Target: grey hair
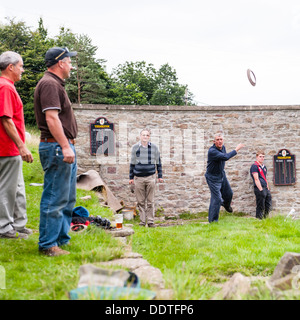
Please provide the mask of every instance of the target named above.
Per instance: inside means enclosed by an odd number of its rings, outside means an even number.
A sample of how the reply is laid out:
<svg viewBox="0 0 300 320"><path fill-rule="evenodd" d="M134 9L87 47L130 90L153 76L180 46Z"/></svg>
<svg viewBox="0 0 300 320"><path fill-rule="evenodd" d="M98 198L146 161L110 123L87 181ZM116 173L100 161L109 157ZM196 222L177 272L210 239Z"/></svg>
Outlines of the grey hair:
<svg viewBox="0 0 300 320"><path fill-rule="evenodd" d="M22 58L21 57L18 53L10 51L6 51L0 55L0 70L2 71L6 69L10 64L16 65Z"/></svg>
<svg viewBox="0 0 300 320"><path fill-rule="evenodd" d="M145 128L141 130L140 133L141 134L143 133L141 132L147 131L151 136L151 130L147 128Z"/></svg>
<svg viewBox="0 0 300 320"><path fill-rule="evenodd" d="M217 137L223 137L224 138L223 132L221 131L219 131L214 134L214 139Z"/></svg>

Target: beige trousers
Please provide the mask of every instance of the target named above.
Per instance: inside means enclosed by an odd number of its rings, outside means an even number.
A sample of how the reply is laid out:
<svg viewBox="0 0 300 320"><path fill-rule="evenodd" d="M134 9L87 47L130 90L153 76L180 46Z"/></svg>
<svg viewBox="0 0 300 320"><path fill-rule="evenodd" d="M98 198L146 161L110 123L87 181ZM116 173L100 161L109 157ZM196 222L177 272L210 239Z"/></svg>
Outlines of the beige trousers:
<svg viewBox="0 0 300 320"><path fill-rule="evenodd" d="M137 205L139 212L141 224L146 224L146 221L149 225L154 223L154 201L156 181L155 175L144 177L140 177L134 176L135 189L135 193L137 201Z"/></svg>

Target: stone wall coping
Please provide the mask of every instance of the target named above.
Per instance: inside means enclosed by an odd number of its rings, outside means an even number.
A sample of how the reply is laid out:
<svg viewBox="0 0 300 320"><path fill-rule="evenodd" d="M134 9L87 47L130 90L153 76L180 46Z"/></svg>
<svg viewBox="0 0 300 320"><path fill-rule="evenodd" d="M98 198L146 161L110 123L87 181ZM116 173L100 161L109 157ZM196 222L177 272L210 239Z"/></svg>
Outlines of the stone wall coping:
<svg viewBox="0 0 300 320"><path fill-rule="evenodd" d="M165 112L172 111L180 111L184 112L189 111L210 111L214 112L219 111L270 111L295 110L300 110L300 105L244 105L222 106L165 106L143 105L118 105L96 104L72 104L73 109L78 110L111 110L118 111L116 110L125 111L150 111L148 112L159 111Z"/></svg>

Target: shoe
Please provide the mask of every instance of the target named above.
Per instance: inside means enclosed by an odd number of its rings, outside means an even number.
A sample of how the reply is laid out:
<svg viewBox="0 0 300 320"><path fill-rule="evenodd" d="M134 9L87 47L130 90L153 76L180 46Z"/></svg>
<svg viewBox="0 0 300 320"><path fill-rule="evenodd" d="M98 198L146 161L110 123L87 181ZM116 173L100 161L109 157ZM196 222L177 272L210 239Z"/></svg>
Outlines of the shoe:
<svg viewBox="0 0 300 320"><path fill-rule="evenodd" d="M145 224L141 222L140 224L139 222L139 226L145 226Z"/></svg>
<svg viewBox="0 0 300 320"><path fill-rule="evenodd" d="M148 228L154 228L156 226L152 223L150 223L149 225L148 223Z"/></svg>
<svg viewBox="0 0 300 320"><path fill-rule="evenodd" d="M17 238L23 239L27 239L28 237L28 235L24 233L19 232L15 230L11 230L5 233L1 233L0 235L0 238L13 239L19 239Z"/></svg>
<svg viewBox="0 0 300 320"><path fill-rule="evenodd" d="M234 212L233 211L232 207L231 206L227 207L224 206L225 210L230 213Z"/></svg>
<svg viewBox="0 0 300 320"><path fill-rule="evenodd" d="M23 229L17 230L15 231L18 232L29 235L33 233L34 232L30 229L25 227Z"/></svg>
<svg viewBox="0 0 300 320"><path fill-rule="evenodd" d="M62 249L57 246L52 246L54 247L51 247L47 249L41 249L40 252L47 256L57 256L70 254L71 253L67 251Z"/></svg>

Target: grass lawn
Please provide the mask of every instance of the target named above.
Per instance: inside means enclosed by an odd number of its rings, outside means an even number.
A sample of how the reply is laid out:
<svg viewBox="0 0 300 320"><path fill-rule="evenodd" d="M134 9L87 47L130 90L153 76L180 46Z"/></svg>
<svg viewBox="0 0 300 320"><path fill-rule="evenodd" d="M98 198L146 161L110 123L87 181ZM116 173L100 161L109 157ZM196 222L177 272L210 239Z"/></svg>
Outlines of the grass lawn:
<svg viewBox="0 0 300 320"><path fill-rule="evenodd" d="M70 247L64 248L72 253L70 255L57 257L48 257L40 254L38 250L39 208L43 187L30 186L31 183L43 183L43 172L39 160L37 142L28 145L34 157L34 162L31 164L23 163L23 170L26 189L28 224L26 226L34 230L34 234L29 236L28 240L16 239L0 239L0 262L1 270L5 269L5 285L6 289L0 289L0 300L27 300L31 299L38 300L56 300L68 299L68 292L77 287L79 277L78 272L80 266L87 263L91 263L99 261L106 261L121 256L123 248L119 246L119 241L112 237L99 227L91 226L84 233L72 233L72 237ZM109 219L113 216L112 210L100 206L98 198L94 193L81 190L77 190L77 200L76 207L81 205L89 209L90 215L105 217ZM91 195L92 199L84 201L79 199L87 195Z"/></svg>
<svg viewBox="0 0 300 320"><path fill-rule="evenodd" d="M218 223L208 224L195 223L182 226L152 229L150 234L147 229L136 228L133 240L133 250L140 253L153 265L162 271L166 282L166 286L174 289L176 299L209 299L220 290L220 285L226 281L236 272L240 272L246 276L267 277L273 273L274 269L285 252L299 252L300 244L300 221L284 221L284 217L278 216L261 221L253 218L225 215L221 217ZM268 292L264 292L266 287L258 282L259 291L257 295L247 299L273 299Z"/></svg>
<svg viewBox="0 0 300 320"><path fill-rule="evenodd" d="M211 299L220 289L220 285L226 281L237 271L247 276L268 277L273 273L274 269L285 252L299 252L300 246L300 221L286 220L278 215L262 221L252 218L222 214L218 223L206 224L195 222L177 226L168 227L146 228L138 226L138 221L133 221L135 234L129 239L132 246L132 250L141 254L151 265L160 269L166 282L166 288L174 289L174 299L186 300ZM54 257L47 257L38 253L39 206L42 188L30 186L32 182L43 183L43 173L40 165L36 143L29 145L35 160L33 164L24 164L23 169L27 195L28 227L36 231L26 240L14 240L0 239L0 270L5 270L5 289L0 289L0 300L63 300L68 299L68 292L77 287L79 267L84 264L105 261L120 257L124 249L116 239L112 237L99 227L91 226L83 233L72 233L71 245L66 249L72 253L66 256ZM100 206L97 196L92 192L78 190L76 205L85 206L94 217L98 215L111 219L113 214L109 209ZM263 283L258 280L257 284L259 289L255 296L244 297L246 299L276 299L265 290ZM83 201L79 199L88 194L92 196L91 200ZM203 221L207 221L206 216Z"/></svg>

